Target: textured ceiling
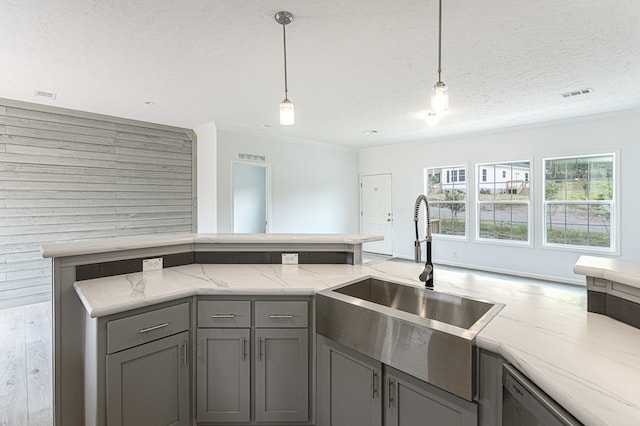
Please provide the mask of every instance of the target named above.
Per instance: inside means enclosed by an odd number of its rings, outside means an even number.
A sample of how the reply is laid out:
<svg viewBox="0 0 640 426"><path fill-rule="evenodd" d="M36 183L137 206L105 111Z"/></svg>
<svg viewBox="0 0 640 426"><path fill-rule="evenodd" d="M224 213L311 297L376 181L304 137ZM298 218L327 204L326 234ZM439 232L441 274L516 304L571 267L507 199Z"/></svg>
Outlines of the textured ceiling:
<svg viewBox="0 0 640 426"><path fill-rule="evenodd" d="M640 0L541 0L537 1L491 0L479 1L443 0L442 78L450 91L450 111L434 126L427 126L425 119L431 88L437 79L437 0L282 0L3 0L0 6L0 97L27 101L190 128L215 121L218 127L358 147L427 139L447 135L590 114L640 106ZM289 96L296 109L296 125L285 127L278 125L278 106L283 97L282 30L272 17L278 10L289 10L295 19L287 28ZM591 87L594 93L565 99L559 93ZM53 101L34 97L34 90L53 92L58 96ZM378 134L366 135L367 130L377 130Z"/></svg>

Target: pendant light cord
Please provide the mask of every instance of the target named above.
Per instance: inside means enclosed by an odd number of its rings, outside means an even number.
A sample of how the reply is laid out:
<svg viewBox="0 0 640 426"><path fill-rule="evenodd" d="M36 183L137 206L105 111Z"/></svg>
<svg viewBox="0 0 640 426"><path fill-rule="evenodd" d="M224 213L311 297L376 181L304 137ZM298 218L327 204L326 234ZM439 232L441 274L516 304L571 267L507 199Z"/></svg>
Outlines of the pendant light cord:
<svg viewBox="0 0 640 426"><path fill-rule="evenodd" d="M287 74L287 66L286 45L286 26L283 22L282 26L283 28L283 36L284 58L284 80L285 86L284 84L285 94L285 99L288 99L288 95Z"/></svg>
<svg viewBox="0 0 640 426"><path fill-rule="evenodd" d="M442 0L439 0L439 25L438 46L438 80L442 82L441 75L441 48L442 20ZM285 76L286 74L286 69L285 71Z"/></svg>

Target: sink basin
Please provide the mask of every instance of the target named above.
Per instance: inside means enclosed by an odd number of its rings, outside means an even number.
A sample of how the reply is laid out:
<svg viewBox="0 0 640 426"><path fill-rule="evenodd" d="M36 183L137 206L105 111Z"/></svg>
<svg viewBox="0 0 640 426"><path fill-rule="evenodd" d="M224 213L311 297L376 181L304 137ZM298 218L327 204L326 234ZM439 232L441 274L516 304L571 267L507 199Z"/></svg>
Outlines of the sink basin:
<svg viewBox="0 0 640 426"><path fill-rule="evenodd" d="M407 284L368 277L316 293L316 328L318 334L468 400L472 401L475 394L475 336L500 310L504 305L431 290Z"/></svg>
<svg viewBox="0 0 640 426"><path fill-rule="evenodd" d="M372 278L367 279L335 289L335 292L419 316L459 327L469 329L492 308L494 304L440 292L430 291L420 288Z"/></svg>

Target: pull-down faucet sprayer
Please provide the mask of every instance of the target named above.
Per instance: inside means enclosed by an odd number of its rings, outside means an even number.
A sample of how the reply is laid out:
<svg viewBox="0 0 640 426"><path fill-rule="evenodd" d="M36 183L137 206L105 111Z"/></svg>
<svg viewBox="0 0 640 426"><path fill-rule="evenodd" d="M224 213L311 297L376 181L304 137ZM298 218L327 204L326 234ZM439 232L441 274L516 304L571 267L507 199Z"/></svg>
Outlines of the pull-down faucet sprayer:
<svg viewBox="0 0 640 426"><path fill-rule="evenodd" d="M420 194L415 201L414 214L415 231L416 239L414 244L415 256L415 263L421 263L421 243L426 241L426 259L424 271L419 275L419 279L424 282L426 287L432 289L434 284L433 281L433 265L431 259L431 245L432 239L430 223L430 211L427 198L424 194ZM421 241L419 238L418 224L419 218L419 211L423 200L426 208L426 230L425 239Z"/></svg>

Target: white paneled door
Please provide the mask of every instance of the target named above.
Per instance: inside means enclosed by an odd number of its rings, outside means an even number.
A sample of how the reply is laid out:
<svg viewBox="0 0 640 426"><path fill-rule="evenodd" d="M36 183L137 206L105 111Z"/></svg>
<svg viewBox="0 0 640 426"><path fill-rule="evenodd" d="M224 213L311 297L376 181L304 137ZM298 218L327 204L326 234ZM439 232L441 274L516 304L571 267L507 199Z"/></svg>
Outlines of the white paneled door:
<svg viewBox="0 0 640 426"><path fill-rule="evenodd" d="M361 217L360 228L362 233L366 234L383 235L385 240L374 242L366 243L362 246L364 251L388 255L393 255L393 216L392 193L392 174L377 174L373 175L361 175L360 203Z"/></svg>

